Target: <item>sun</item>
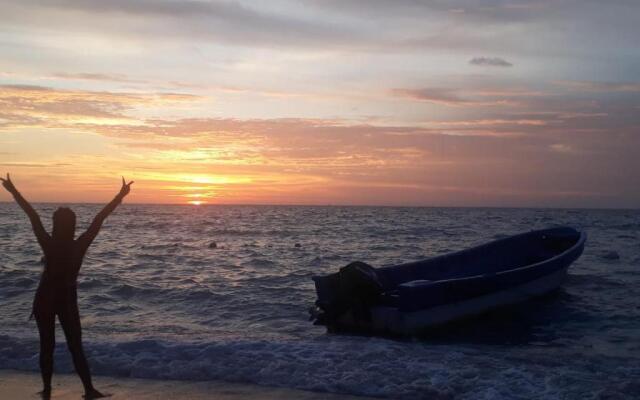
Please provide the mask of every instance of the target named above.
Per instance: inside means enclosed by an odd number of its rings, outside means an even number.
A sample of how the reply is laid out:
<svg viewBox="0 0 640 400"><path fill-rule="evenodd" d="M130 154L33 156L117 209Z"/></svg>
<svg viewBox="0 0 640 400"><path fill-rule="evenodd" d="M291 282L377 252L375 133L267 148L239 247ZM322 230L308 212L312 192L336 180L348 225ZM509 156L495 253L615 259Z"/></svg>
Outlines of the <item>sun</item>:
<svg viewBox="0 0 640 400"><path fill-rule="evenodd" d="M205 202L200 200L191 200L193 201L189 201L188 204L195 205L195 206L199 206L203 204L205 204Z"/></svg>

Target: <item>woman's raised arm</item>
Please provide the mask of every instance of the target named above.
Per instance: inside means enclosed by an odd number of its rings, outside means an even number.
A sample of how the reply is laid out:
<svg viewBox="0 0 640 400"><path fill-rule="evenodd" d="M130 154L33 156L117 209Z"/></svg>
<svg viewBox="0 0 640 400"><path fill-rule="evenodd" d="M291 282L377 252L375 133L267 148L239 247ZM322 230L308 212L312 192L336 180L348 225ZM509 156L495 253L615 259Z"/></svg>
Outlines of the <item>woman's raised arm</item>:
<svg viewBox="0 0 640 400"><path fill-rule="evenodd" d="M6 178L0 178L5 189L12 194L15 200L27 215L29 218L35 235L42 248L44 245L50 238L49 234L45 230L37 213L26 199L18 192L10 178L8 172Z"/></svg>
<svg viewBox="0 0 640 400"><path fill-rule="evenodd" d="M89 246L98 234L103 222L115 209L130 192L130 187L134 182L132 181L128 183L125 182L124 177L122 177L122 186L119 193L115 196L113 200L104 207L96 216L87 230L77 240L86 247Z"/></svg>

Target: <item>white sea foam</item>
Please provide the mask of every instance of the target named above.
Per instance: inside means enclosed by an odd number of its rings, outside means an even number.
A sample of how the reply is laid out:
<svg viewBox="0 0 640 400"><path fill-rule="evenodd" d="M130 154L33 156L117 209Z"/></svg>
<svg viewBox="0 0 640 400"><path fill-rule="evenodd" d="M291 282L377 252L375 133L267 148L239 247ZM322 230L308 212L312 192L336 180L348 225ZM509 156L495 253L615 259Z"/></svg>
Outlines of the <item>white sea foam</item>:
<svg viewBox="0 0 640 400"><path fill-rule="evenodd" d="M601 391L621 395L620 388L631 389L629 396L640 394L640 388L632 384L640 372L640 368L615 357L590 357L554 349L553 355L523 350L520 356L508 349L474 349L449 345L427 346L394 342L382 339L346 338L324 338L310 342L290 341L235 341L179 343L147 339L116 343L89 343L86 349L96 373L114 376L145 378L189 380L223 380L324 391L396 398L512 399L541 397L550 399L579 398L597 398L596 393ZM35 370L37 366L37 342L0 336L0 363L7 368ZM72 373L72 365L63 343L58 343L57 370ZM615 375L593 382L593 370L606 368L617 371ZM526 357L528 362L513 363L513 357L520 359ZM556 357L571 357L571 365Z"/></svg>

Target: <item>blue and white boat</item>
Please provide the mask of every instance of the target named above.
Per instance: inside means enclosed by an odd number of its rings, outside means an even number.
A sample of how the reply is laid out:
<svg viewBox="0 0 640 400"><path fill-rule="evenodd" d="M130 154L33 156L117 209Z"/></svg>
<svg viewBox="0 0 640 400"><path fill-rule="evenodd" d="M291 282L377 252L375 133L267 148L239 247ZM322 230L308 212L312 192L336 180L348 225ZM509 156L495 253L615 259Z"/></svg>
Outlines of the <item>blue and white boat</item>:
<svg viewBox="0 0 640 400"><path fill-rule="evenodd" d="M472 248L439 256L425 260L376 269L364 263L356 262L344 267L337 273L314 278L317 294L316 307L310 311L316 324L326 325L330 331L354 331L383 334L402 335L415 335L426 332L429 328L483 313L492 309L525 301L531 298L545 294L559 287L566 278L569 266L583 253L587 233L566 227L527 232L497 240Z"/></svg>

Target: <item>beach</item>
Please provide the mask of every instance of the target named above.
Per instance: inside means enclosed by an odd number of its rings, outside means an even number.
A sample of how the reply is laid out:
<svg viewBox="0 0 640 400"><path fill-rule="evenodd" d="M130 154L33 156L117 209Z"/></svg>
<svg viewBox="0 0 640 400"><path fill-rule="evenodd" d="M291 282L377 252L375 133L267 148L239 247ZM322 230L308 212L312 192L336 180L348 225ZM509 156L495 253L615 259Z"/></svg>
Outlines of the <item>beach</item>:
<svg viewBox="0 0 640 400"><path fill-rule="evenodd" d="M194 382L123 378L114 378L99 376L94 379L95 385L105 394L110 394L110 399L119 400L147 400L162 399L195 400L215 399L220 400L271 400L288 399L311 400L366 400L366 397L332 394L262 386L247 384L220 382ZM41 388L40 376L34 373L12 370L0 370L0 399L41 399L37 393ZM52 399L61 400L74 400L82 398L82 387L77 376L68 374L55 374L53 381Z"/></svg>

